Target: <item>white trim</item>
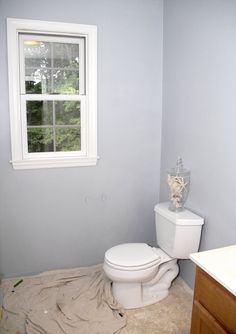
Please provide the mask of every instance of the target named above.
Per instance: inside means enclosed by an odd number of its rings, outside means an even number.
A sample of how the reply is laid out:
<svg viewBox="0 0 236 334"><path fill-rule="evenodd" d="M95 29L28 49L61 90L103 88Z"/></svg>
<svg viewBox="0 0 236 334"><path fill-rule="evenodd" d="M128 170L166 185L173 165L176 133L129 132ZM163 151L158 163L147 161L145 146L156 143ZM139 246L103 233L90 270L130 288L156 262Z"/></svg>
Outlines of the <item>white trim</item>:
<svg viewBox="0 0 236 334"><path fill-rule="evenodd" d="M92 156L88 158L86 157L68 158L58 159L60 158L54 159L42 159L28 160L10 161L13 165L15 170L16 169L34 169L49 168L68 167L89 166L95 166L99 157L96 156L92 157Z"/></svg>
<svg viewBox="0 0 236 334"><path fill-rule="evenodd" d="M97 27L94 25L90 25L78 24L58 22L53 22L37 20L32 20L12 18L7 18L7 24L12 26L12 29L21 32L29 32L29 31L33 33L63 35L75 36L79 35L85 37L92 33L97 33Z"/></svg>
<svg viewBox="0 0 236 334"><path fill-rule="evenodd" d="M9 101L11 130L12 164L15 169L44 168L75 166L89 166L96 165L97 158L97 27L88 25L72 24L57 22L53 22L7 18L8 44L8 61L9 83ZM75 37L85 37L86 61L86 70L85 95L58 95L36 94L28 94L20 99L20 92L19 35L20 31L30 34L45 34ZM26 148L23 130L25 131L24 123L25 119L21 117L20 106L27 100L80 100L83 105L81 116L81 151L75 152L53 152L53 154L26 154Z"/></svg>

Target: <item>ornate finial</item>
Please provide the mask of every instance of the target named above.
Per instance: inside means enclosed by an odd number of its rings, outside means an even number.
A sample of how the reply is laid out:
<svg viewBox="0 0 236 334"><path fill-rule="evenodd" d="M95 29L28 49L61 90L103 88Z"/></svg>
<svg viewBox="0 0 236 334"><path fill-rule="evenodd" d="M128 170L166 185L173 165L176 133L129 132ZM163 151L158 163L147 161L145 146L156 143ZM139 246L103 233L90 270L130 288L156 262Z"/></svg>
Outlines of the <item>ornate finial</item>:
<svg viewBox="0 0 236 334"><path fill-rule="evenodd" d="M176 172L179 173L183 170L183 162L181 157L178 157L176 164Z"/></svg>

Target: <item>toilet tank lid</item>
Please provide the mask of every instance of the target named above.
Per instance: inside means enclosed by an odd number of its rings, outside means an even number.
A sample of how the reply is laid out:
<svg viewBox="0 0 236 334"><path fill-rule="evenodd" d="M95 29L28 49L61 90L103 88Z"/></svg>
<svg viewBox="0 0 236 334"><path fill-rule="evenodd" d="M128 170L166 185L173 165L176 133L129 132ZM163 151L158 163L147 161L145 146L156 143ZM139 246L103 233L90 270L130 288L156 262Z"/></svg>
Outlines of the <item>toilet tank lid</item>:
<svg viewBox="0 0 236 334"><path fill-rule="evenodd" d="M201 217L192 212L187 209L182 210L184 211L176 212L171 211L167 208L169 207L169 202L166 202L162 203L158 203L155 207L154 211L172 222L177 225L203 225L205 220Z"/></svg>

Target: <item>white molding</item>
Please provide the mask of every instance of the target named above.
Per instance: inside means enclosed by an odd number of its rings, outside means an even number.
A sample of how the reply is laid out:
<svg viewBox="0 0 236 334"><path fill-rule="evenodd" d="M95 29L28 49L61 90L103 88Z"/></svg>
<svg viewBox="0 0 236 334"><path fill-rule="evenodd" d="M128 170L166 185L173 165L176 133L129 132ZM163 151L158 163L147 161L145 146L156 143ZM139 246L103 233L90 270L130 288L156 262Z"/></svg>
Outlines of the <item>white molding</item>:
<svg viewBox="0 0 236 334"><path fill-rule="evenodd" d="M60 158L54 159L55 158L49 159L33 159L14 161L10 161L15 169L17 170L24 169L33 169L50 168L71 167L80 167L91 166L95 166L99 157L95 156L96 157L88 157L90 158L84 157L70 157L64 158L58 159Z"/></svg>
<svg viewBox="0 0 236 334"><path fill-rule="evenodd" d="M45 168L80 166L95 166L98 158L97 153L97 27L93 25L86 25L57 22L52 22L33 20L25 20L13 18L7 18L8 45L8 62L9 84L9 102L11 130L12 163L14 169ZM68 36L81 36L85 37L86 45L86 95L78 95L78 100L86 99L85 108L85 115L82 115L81 124L83 126L81 139L82 145L82 151L75 157L75 151L70 157L66 153L64 157L59 157L56 153L47 158L38 156L38 158L31 158L29 154L25 154L24 143L25 134L21 132L26 131L22 127L21 106L20 81L20 72L18 38L20 31L31 34L35 33ZM53 95L48 98L51 100L75 99L69 95L63 96ZM46 95L31 95L27 94L27 99L37 99L41 100L46 99Z"/></svg>
<svg viewBox="0 0 236 334"><path fill-rule="evenodd" d="M75 35L86 36L90 34L97 34L97 26L93 25L76 24L70 23L57 22L53 22L37 20L20 19L14 18L7 18L7 23L8 27L11 26L13 30L17 30L23 32L41 33L50 34L55 34L75 36Z"/></svg>

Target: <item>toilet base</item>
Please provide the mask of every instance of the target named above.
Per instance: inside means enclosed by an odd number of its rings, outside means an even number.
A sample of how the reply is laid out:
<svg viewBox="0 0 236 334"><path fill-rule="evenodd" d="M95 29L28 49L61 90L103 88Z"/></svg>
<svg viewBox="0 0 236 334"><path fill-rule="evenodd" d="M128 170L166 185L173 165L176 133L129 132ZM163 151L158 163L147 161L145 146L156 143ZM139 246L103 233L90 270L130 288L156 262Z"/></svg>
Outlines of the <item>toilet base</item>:
<svg viewBox="0 0 236 334"><path fill-rule="evenodd" d="M133 283L117 282L113 281L112 285L112 289L114 297L125 309L131 309L138 308L153 304L167 297L169 293L169 289L171 284L174 279L178 275L179 269L176 258L166 263L160 265L155 276L150 281L143 283Z"/></svg>

